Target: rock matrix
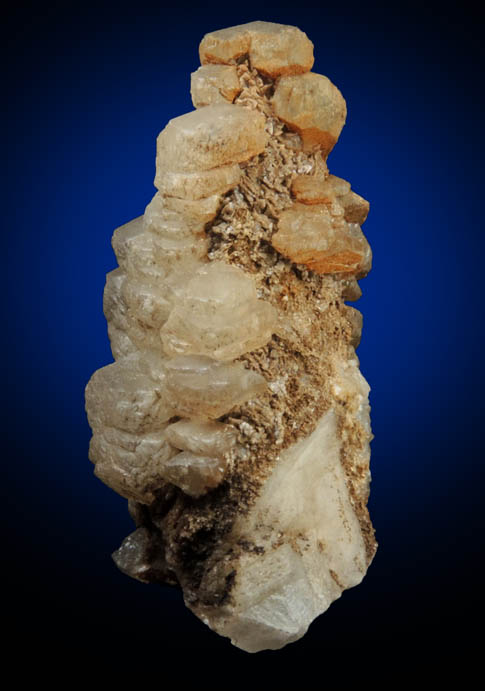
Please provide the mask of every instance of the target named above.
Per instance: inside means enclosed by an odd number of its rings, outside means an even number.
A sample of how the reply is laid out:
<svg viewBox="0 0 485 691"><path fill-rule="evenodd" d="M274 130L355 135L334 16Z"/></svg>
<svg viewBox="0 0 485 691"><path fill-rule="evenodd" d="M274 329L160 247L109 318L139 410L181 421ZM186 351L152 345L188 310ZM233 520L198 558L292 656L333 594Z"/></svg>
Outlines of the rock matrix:
<svg viewBox="0 0 485 691"><path fill-rule="evenodd" d="M329 173L326 161L346 122L346 103L340 91L327 77L313 72L313 44L299 28L259 21L206 34L200 45L201 66L191 76L191 95L196 110L171 120L157 138L155 193L142 215L115 230L112 243L119 266L107 275L103 302L114 361L93 374L86 388L86 410L93 433L89 453L97 477L126 499L136 527L112 557L124 573L147 583L165 583L182 588L186 605L216 632L229 637L235 645L249 652L279 648L303 635L311 622L347 589L361 582L377 548L367 510L371 434L367 384L360 372L356 352L362 329L362 314L345 303L361 297L359 282L371 269L371 249L361 230L370 204L353 191L348 182Z"/></svg>

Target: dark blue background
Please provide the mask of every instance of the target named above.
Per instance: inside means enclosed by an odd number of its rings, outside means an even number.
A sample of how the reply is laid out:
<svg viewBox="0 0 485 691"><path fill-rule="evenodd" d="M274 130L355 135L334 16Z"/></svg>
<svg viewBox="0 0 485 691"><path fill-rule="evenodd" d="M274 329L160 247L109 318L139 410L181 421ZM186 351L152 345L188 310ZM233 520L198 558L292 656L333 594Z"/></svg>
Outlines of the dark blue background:
<svg viewBox="0 0 485 691"><path fill-rule="evenodd" d="M187 656L186 681L194 670L203 681L221 661L252 672L320 671L322 683L345 662L346 675L363 670L371 679L390 660L399 672L424 659L428 671L445 668L468 650L468 623L474 615L481 578L476 564L482 541L483 425L482 415L483 265L485 254L481 177L483 165L483 109L480 25L465 2L448 7L409 5L344 4L332 12L324 3L267 3L242 9L210 3L206 7L150 5L142 1L134 3L20 5L8 18L3 43L5 112L2 216L4 269L7 282L3 329L5 394L2 483L7 584L3 594L14 615L9 635L17 652L65 655L87 663L103 658L108 669L124 659L126 667L162 668L183 650ZM349 118L328 165L372 203L364 229L374 251L374 269L361 285L365 294L357 306L365 315L360 365L370 384L373 423L371 512L380 547L363 585L345 593L300 641L280 652L247 656L211 632L185 609L178 591L135 583L117 571L109 555L132 528L125 501L94 478L87 454L90 432L84 413L84 387L93 371L111 360L102 307L103 276L116 265L109 243L114 228L140 214L153 194L155 138L170 118L191 110L189 74L199 66L197 46L205 32L257 19L299 25L315 43L315 71L328 75L347 99Z"/></svg>

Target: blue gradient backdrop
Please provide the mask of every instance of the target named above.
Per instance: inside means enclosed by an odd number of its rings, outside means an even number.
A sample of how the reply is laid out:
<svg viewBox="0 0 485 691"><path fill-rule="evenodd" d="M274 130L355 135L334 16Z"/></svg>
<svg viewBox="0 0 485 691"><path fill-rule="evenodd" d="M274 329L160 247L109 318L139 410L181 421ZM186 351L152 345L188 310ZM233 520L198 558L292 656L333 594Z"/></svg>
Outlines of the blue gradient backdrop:
<svg viewBox="0 0 485 691"><path fill-rule="evenodd" d="M148 666L164 664L183 648L193 660L225 661L248 671L292 668L295 662L326 663L328 674L350 652L359 660L414 662L425 658L431 669L430 644L439 642L438 660L466 639L466 621L476 608L476 568L484 525L480 497L483 480L483 421L480 406L483 383L483 203L478 181L483 168L481 58L477 21L465 3L445 9L398 4L392 9L364 3L331 11L318 3L268 3L241 9L216 5L159 7L141 2L133 4L18 6L6 23L4 96L3 239L7 297L3 315L3 348L6 355L3 470L4 546L8 545L6 600L17 616L10 630L14 645L33 652L54 649L92 659L108 647L115 661L149 658ZM101 301L105 274L116 265L109 243L113 229L141 213L153 194L155 138L170 118L191 110L189 74L198 67L197 45L205 32L257 19L299 25L315 43L315 71L328 75L346 97L349 113L346 126L329 162L332 172L350 180L354 189L372 202L364 229L374 250L374 269L362 283L363 341L358 351L363 372L370 383L373 427L371 512L380 547L363 585L345 593L299 642L280 652L248 656L213 634L185 609L178 591L140 584L118 573L109 555L132 528L125 501L94 478L87 455L90 432L84 413L84 387L92 372L111 361Z"/></svg>

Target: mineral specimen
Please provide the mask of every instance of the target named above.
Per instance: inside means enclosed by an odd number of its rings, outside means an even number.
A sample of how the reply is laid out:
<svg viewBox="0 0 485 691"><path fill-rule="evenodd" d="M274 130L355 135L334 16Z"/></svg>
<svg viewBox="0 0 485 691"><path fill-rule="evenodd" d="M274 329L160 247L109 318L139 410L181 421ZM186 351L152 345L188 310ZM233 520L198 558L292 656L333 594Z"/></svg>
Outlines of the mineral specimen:
<svg viewBox="0 0 485 691"><path fill-rule="evenodd" d="M377 548L366 506L369 493L370 424L367 383L360 373L356 353L362 329L362 314L344 303L361 297L358 281L371 269L371 250L361 230L370 206L342 179L328 173L327 156L336 143L346 119L346 102L329 78L313 73L313 44L298 28L256 21L205 35L200 46L201 67L192 74L191 91L195 111L172 119L158 137L155 184L158 190L142 215L114 231L113 246L120 267L107 274L103 305L115 361L95 373L86 387L86 407L93 434L89 451L97 477L127 499L136 527L113 556L120 570L143 582L180 585L189 608L216 631L247 652L279 648L303 635L312 621L344 591L362 580Z"/></svg>

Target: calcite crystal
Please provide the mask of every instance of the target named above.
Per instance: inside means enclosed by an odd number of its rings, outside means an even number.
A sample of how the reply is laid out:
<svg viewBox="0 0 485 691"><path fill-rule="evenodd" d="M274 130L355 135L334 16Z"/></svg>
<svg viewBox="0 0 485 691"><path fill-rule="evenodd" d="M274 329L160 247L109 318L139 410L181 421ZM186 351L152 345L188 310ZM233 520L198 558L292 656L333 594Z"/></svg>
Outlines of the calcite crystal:
<svg viewBox="0 0 485 691"><path fill-rule="evenodd" d="M136 527L112 556L121 571L143 582L178 585L189 608L213 629L247 652L279 648L303 635L311 622L347 589L361 582L377 548L367 510L371 434L367 385L355 354L362 331L362 313L344 303L361 297L358 281L371 270L371 249L360 228L368 215L369 203L351 189L350 183L329 173L326 159L338 139L346 119L346 102L338 89L327 77L313 73L313 44L298 28L259 21L206 34L200 45L201 66L192 74L191 93L196 110L170 120L157 139L155 194L142 215L114 231L113 246L119 266L107 275L103 302L114 361L94 374L86 387L86 408L93 433L89 454L97 476L126 499Z"/></svg>
<svg viewBox="0 0 485 691"><path fill-rule="evenodd" d="M337 141L346 120L346 102L337 87L325 76L309 72L303 75L283 77L276 82L272 103L275 115L292 129L296 130L301 136L304 148L311 151L316 145L320 148L323 155L328 155Z"/></svg>

